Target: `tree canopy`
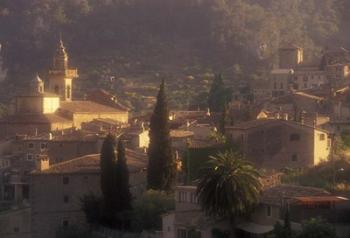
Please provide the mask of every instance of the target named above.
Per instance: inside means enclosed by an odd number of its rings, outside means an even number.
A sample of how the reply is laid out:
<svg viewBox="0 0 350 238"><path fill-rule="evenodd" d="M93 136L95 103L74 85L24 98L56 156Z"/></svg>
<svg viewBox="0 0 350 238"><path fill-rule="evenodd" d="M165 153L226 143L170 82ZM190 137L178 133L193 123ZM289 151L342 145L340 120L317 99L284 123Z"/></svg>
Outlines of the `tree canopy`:
<svg viewBox="0 0 350 238"><path fill-rule="evenodd" d="M176 166L175 159L172 153L169 122L169 112L165 90L165 84L163 80L160 86L159 92L157 97L157 101L150 122L150 129L149 133L150 141L148 152L149 161L148 166L148 170L147 185L149 189L159 190L163 190L168 191L172 189L175 184L176 170Z"/></svg>
<svg viewBox="0 0 350 238"><path fill-rule="evenodd" d="M197 188L198 199L202 208L207 214L215 217L233 219L240 215L244 215L252 210L253 206L257 204L261 190L260 175L253 165L246 160L239 154L231 151L227 151L216 156L212 156L200 179Z"/></svg>
<svg viewBox="0 0 350 238"><path fill-rule="evenodd" d="M307 49L309 59L320 53L324 47L336 45L346 47L350 46L348 22L350 14L349 2L345 0L309 0L305 1L293 0L233 0L229 1L215 0L123 0L114 1L110 0L39 0L23 1L3 0L0 4L0 41L3 47L4 64L9 70L9 74L12 79L19 80L16 75L40 70L47 65L52 53L52 46L61 32L71 52L78 58L76 62L96 59L101 60L97 55L110 55L117 50L123 49L136 55L142 45L148 50L144 57L155 51L157 47L167 47L165 42L176 45L181 42L186 42L194 52L201 52L193 57L203 56L202 59L220 63L224 67L240 63L244 68L248 69L261 60L274 58L277 47L284 44L295 43Z"/></svg>

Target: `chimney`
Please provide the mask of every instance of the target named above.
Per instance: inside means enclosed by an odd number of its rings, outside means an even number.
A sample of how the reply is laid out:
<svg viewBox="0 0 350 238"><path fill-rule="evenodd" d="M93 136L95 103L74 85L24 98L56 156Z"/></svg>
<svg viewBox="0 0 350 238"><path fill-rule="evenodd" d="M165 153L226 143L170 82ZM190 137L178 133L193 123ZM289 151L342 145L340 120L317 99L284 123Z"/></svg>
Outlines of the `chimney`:
<svg viewBox="0 0 350 238"><path fill-rule="evenodd" d="M37 158L36 163L36 168L38 171L42 171L46 170L50 168L49 159L50 158L46 155L39 155L39 158Z"/></svg>

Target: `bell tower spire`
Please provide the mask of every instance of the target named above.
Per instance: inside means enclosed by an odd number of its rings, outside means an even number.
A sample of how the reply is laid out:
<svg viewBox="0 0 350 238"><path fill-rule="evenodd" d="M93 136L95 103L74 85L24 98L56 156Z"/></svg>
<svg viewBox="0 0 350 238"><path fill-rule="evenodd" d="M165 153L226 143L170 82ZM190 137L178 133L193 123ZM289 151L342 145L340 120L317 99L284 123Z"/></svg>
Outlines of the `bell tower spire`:
<svg viewBox="0 0 350 238"><path fill-rule="evenodd" d="M51 69L49 72L49 91L56 94L60 96L61 100L66 101L70 101L72 98L72 83L73 79L78 77L77 69L69 69L69 58L65 47L62 38L61 33L56 47L53 59L53 63Z"/></svg>

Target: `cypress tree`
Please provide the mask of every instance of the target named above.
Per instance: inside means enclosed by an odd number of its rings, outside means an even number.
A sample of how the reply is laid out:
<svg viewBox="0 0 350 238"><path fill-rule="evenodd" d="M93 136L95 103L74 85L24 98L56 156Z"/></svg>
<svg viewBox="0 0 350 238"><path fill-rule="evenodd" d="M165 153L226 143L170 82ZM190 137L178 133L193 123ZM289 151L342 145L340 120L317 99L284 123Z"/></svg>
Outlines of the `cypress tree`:
<svg viewBox="0 0 350 238"><path fill-rule="evenodd" d="M290 238L292 237L292 233L290 217L289 208L287 204L284 218L284 226L285 234L285 238Z"/></svg>
<svg viewBox="0 0 350 238"><path fill-rule="evenodd" d="M112 134L108 134L103 143L101 151L100 165L101 169L101 188L103 196L102 213L102 217L103 221L106 225L113 226L116 209L116 205L115 200L116 202L115 178L114 180L115 174L114 170L115 166L115 138Z"/></svg>
<svg viewBox="0 0 350 238"><path fill-rule="evenodd" d="M160 86L154 111L151 117L150 124L150 129L149 133L150 141L148 153L149 160L148 169L148 176L147 180L149 189L162 190L171 190L173 185L175 181L176 166L174 158L172 154L169 124L169 114L166 96L165 93L165 84L163 80Z"/></svg>
<svg viewBox="0 0 350 238"><path fill-rule="evenodd" d="M224 109L226 102L227 93L225 87L223 80L223 78L221 74L217 74L214 79L209 92L208 101L209 108L211 112L222 112Z"/></svg>
<svg viewBox="0 0 350 238"><path fill-rule="evenodd" d="M116 174L115 178L116 178L115 184L116 182L117 198L117 212L119 212L132 209L131 208L131 201L132 197L129 188L129 173L127 165L127 160L126 158L124 145L121 139L119 139L117 149L117 159L115 173L116 171Z"/></svg>

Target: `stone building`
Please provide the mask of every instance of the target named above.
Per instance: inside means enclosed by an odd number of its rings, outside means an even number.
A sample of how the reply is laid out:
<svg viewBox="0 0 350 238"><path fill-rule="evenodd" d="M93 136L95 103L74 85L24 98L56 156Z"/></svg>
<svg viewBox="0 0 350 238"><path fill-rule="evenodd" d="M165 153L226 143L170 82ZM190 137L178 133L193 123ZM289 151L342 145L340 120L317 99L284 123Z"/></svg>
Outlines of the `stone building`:
<svg viewBox="0 0 350 238"><path fill-rule="evenodd" d="M29 176L30 172L36 168L36 161L40 159L43 156L49 156L51 164L57 163L89 154L99 153L103 138L101 138L95 134L86 134L80 131L75 131L68 134L60 135L55 135L19 136L12 140L7 142L0 152L0 207L8 205L24 203L29 200L30 189L29 184L30 180Z"/></svg>
<svg viewBox="0 0 350 238"><path fill-rule="evenodd" d="M270 76L270 88L271 96L274 97L282 96L288 94L288 93L291 89L291 84L292 76L294 72L292 69L276 69L271 71Z"/></svg>
<svg viewBox="0 0 350 238"><path fill-rule="evenodd" d="M328 192L318 188L287 185L277 185L263 190L260 201L250 216L240 217L236 218L236 225L234 230L231 224L227 219L216 219L206 216L199 206L196 194L196 186L178 186L175 191L175 210L162 216L162 230L163 238L182 238L191 237L212 238L219 237L261 238L270 237L275 223L283 221L285 207L289 206L290 210L291 224L292 231L300 231L302 222L307 219L321 216L334 226L339 237L344 238L348 237L350 231L349 226L349 221L346 221L346 213L349 212L349 203L347 198L334 196ZM235 233L233 237L232 231Z"/></svg>
<svg viewBox="0 0 350 238"><path fill-rule="evenodd" d="M77 158L50 166L49 161L43 160L38 165L38 169L31 174L31 202L32 216L31 220L32 226L32 238L54 238L56 230L62 227L71 225L86 226L85 215L81 209L81 197L88 194L92 193L98 196L101 195L100 184L100 154L94 154ZM145 189L146 181L146 173L147 159L145 154L126 149L126 153L127 161L130 174L130 189L134 197L141 195Z"/></svg>
<svg viewBox="0 0 350 238"><path fill-rule="evenodd" d="M282 47L279 50L279 68L282 69L293 69L302 64L304 59L303 58L303 49L300 47L294 45L290 45L292 46Z"/></svg>
<svg viewBox="0 0 350 238"><path fill-rule="evenodd" d="M31 208L29 207L21 207L3 211L0 211L0 237L3 238L31 238Z"/></svg>
<svg viewBox="0 0 350 238"><path fill-rule="evenodd" d="M318 165L320 162L328 160L330 149L330 140L327 131L304 124L293 121L269 119L261 119L247 122L226 128L226 136L235 143L239 144L242 151L248 159L252 161L257 167L272 170L277 170L288 167L293 168L303 168Z"/></svg>
<svg viewBox="0 0 350 238"><path fill-rule="evenodd" d="M68 55L61 39L54 55L52 66L49 71L48 82L47 86L39 76L36 76L24 93L17 95L14 100L14 113L0 120L0 138L11 136L18 134L27 134L32 135L75 127L76 128L81 128L82 123L91 121L97 118L111 119L121 123L128 123L128 109L121 107L116 107L112 105L105 105L89 100L72 100L73 80L78 77L77 69L69 69Z"/></svg>
<svg viewBox="0 0 350 238"><path fill-rule="evenodd" d="M293 88L296 90L303 90L319 88L323 85L324 85L328 82L327 77L327 75L325 71L321 70L317 67L300 67L295 70L294 69L294 74L292 80Z"/></svg>
<svg viewBox="0 0 350 238"><path fill-rule="evenodd" d="M336 88L348 86L350 81L350 70L349 65L345 64L337 63L339 64L335 64L327 65L326 68L326 73L328 81L331 83L332 87Z"/></svg>

